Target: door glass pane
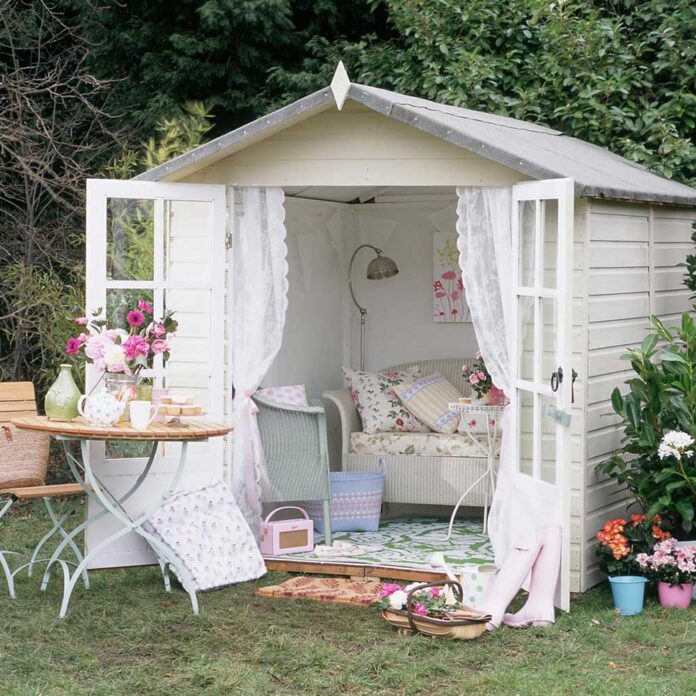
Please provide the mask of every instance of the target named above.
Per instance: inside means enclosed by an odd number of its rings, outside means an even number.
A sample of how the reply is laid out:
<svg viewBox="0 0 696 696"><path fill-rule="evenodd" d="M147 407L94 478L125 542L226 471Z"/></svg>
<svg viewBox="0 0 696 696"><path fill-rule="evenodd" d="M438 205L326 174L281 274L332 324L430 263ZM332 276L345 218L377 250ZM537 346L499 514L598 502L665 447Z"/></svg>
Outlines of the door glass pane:
<svg viewBox="0 0 696 696"><path fill-rule="evenodd" d="M519 212L520 217L519 228L519 285L530 287L535 287L535 265L536 243L536 201L521 201Z"/></svg>
<svg viewBox="0 0 696 696"><path fill-rule="evenodd" d="M558 237L558 201L555 199L541 201L543 219L543 223L542 227L543 239L542 253L543 259L542 265L543 273L542 283L544 288L554 289L558 286L556 277L557 265Z"/></svg>
<svg viewBox="0 0 696 696"><path fill-rule="evenodd" d="M523 390L518 390L519 408L518 434L519 452L519 472L531 476L533 473L533 434L534 412L534 393Z"/></svg>
<svg viewBox="0 0 696 696"><path fill-rule="evenodd" d="M541 395L541 427L540 470L540 479L545 482L552 484L556 484L556 456L557 424L546 415L547 408L551 405L555 404L555 397Z"/></svg>
<svg viewBox="0 0 696 696"><path fill-rule="evenodd" d="M152 280L154 268L154 200L123 199L113 198L107 200L107 279L112 280Z"/></svg>
<svg viewBox="0 0 696 696"><path fill-rule="evenodd" d="M165 219L164 278L169 281L202 281L210 279L210 246L212 238L212 204L208 202L192 201L165 201Z"/></svg>
<svg viewBox="0 0 696 696"><path fill-rule="evenodd" d="M558 361L556 354L556 332L557 328L556 317L556 299L552 298L541 298L542 344L540 353L541 365L541 381L546 384L550 383L551 374L557 369Z"/></svg>
<svg viewBox="0 0 696 696"><path fill-rule="evenodd" d="M535 331L535 322L534 309L536 298L525 296L518 296L518 308L519 326L518 330L519 350L519 376L521 380L534 381Z"/></svg>

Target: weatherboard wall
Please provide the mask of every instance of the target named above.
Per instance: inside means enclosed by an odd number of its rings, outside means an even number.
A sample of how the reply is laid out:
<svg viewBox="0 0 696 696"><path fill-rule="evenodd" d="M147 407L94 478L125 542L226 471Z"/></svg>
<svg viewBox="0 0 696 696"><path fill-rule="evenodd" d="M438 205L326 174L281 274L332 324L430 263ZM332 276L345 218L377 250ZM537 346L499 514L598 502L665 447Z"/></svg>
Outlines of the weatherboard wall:
<svg viewBox="0 0 696 696"><path fill-rule="evenodd" d="M589 234L587 276L587 333L586 444L583 545L582 549L583 591L602 579L594 553L594 536L607 519L625 514L629 499L627 491L612 480L596 473L596 466L620 447L622 434L620 420L611 407L610 396L615 386L624 389L624 383L633 374L628 363L619 359L628 347L637 347L650 328L650 314L657 314L669 325L676 322L682 312L690 309L689 292L683 284L684 269L679 266L694 249L690 240L692 220L696 219L696 209L629 204L593 200L588 203L587 230Z"/></svg>

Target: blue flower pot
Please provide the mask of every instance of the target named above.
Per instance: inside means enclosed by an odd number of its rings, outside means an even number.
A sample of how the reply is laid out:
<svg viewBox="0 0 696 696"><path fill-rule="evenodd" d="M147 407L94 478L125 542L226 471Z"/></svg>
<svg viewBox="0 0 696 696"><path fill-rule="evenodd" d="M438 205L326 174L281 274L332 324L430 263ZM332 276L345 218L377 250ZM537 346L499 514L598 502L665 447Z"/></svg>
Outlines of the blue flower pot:
<svg viewBox="0 0 696 696"><path fill-rule="evenodd" d="M614 576L608 578L611 586L615 608L618 609L622 616L629 616L641 613L643 609L644 601L645 587L648 581L645 577L639 576Z"/></svg>

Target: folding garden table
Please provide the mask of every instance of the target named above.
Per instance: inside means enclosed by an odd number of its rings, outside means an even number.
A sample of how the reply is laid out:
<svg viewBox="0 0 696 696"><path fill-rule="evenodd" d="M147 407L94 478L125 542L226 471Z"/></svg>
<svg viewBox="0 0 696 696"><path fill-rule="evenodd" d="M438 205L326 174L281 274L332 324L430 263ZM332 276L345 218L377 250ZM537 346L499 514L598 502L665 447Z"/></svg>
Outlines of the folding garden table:
<svg viewBox="0 0 696 696"><path fill-rule="evenodd" d="M468 494L481 482L487 479L486 484L487 488L484 509L483 532L487 532L488 501L492 499L496 483L496 460L500 447L500 432L499 421L504 411L504 407L500 405L450 403L449 409L462 415L475 416L485 420L486 427L485 434L485 442L481 442L474 432L466 430L461 433L468 436L473 446L486 458L487 464L486 469L479 477L460 497L451 515L447 538L450 539L454 522L458 509Z"/></svg>
<svg viewBox="0 0 696 696"><path fill-rule="evenodd" d="M66 535L49 560L42 582L42 590L46 589L53 565L60 561L60 556L66 546L74 544L75 537L100 518L110 514L122 524L121 528L102 541L83 558L71 575L64 564L64 591L59 617L65 617L72 592L81 575L93 558L105 548L129 532L135 532L145 539L157 556L163 574L166 591L170 590L168 567L173 568L190 598L194 613L198 613L197 597L190 573L178 557L161 541L145 528L145 524L159 508L176 490L186 467L187 444L225 435L232 430L229 426L197 420L173 424L151 424L146 431L139 431L127 424L108 427L93 426L79 418L69 422L55 422L39 416L31 416L12 420L13 424L18 428L47 432L62 444L71 472L87 496L97 500L104 509L87 519ZM96 475L90 461L88 442L108 440L146 441L152 443L150 454L142 471L130 489L119 498L111 494ZM146 512L132 518L122 506L142 485L148 476L161 442L181 442L179 461L170 485ZM82 465L70 450L69 442L80 442Z"/></svg>

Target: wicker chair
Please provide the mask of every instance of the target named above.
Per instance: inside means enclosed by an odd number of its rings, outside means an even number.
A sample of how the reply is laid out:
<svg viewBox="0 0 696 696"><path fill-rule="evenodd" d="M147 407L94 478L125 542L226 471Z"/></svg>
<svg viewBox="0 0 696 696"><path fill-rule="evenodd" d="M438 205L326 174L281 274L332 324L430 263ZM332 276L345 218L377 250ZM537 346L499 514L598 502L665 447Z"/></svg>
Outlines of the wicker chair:
<svg viewBox="0 0 696 696"><path fill-rule="evenodd" d="M326 544L331 546L329 463L324 409L320 400L310 400L310 405L305 407L281 404L265 399L257 394L253 398L259 410L258 421L270 485L264 502L271 503L310 500L322 500Z"/></svg>

